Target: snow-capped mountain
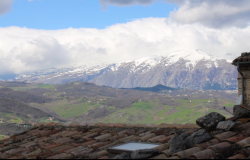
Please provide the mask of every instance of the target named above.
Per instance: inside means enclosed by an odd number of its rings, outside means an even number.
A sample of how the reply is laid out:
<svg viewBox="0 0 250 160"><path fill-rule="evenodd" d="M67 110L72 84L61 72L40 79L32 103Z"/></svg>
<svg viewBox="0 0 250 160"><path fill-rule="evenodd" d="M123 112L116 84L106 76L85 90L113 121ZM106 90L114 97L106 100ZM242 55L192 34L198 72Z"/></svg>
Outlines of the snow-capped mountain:
<svg viewBox="0 0 250 160"><path fill-rule="evenodd" d="M52 69L20 76L15 79L18 80L26 80L33 82L52 84L60 84L75 81L86 81L94 83L98 85L103 85L118 88L150 87L159 84L175 88L206 89L237 89L237 71L235 67L231 65L231 61L224 59L215 58L199 50L195 50L191 51L181 51L172 53L167 55L146 57L140 59L111 64L106 64L94 66L87 66L73 67L58 69Z"/></svg>

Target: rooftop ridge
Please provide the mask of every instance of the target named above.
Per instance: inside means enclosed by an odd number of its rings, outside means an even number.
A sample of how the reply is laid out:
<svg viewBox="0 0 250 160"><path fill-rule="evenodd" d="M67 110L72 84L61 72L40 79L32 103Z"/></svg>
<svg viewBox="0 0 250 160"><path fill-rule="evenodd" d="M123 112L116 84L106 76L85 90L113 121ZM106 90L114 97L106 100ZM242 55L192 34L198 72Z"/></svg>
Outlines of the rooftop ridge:
<svg viewBox="0 0 250 160"><path fill-rule="evenodd" d="M194 124L188 124L190 123L182 124L169 124L165 123L155 124L134 124L116 123L100 123L102 122L94 123L85 123L67 122L64 123L60 122L59 123L53 122L45 122L43 123L38 123L34 124L34 127L51 127L55 126L60 127L92 127L99 128L103 127L114 128L166 128L187 129L200 128L198 125Z"/></svg>

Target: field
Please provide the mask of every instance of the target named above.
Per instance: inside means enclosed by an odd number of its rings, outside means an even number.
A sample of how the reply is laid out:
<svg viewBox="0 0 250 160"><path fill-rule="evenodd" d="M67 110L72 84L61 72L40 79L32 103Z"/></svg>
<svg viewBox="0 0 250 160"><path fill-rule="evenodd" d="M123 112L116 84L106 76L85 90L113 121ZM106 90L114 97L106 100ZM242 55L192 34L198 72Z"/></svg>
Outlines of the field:
<svg viewBox="0 0 250 160"><path fill-rule="evenodd" d="M34 117L37 116L36 122L49 122L48 117L53 117L57 121L66 121L85 122L90 123L94 122L117 123L135 123L140 124L153 123L157 124L162 123L176 123L180 124L191 123L195 123L196 119L211 112L218 112L222 114L226 117L230 117L231 114L222 109L224 105L227 109L231 111L237 99L237 94L232 95L219 91L205 91L183 90L170 90L171 88L162 87L150 88L154 92L148 91L141 91L129 89L119 89L97 86L90 83L78 82L61 85L30 84L18 83L0 84L0 98L7 98L16 100L20 103L27 105L35 109L39 109L41 113L37 114L35 111L30 112L29 110L26 111L13 109L13 113L0 112L0 118L5 119L6 123L16 123L31 122L35 121ZM12 90L3 89L7 87ZM15 106L18 107L15 101Z"/></svg>
<svg viewBox="0 0 250 160"><path fill-rule="evenodd" d="M213 112L218 112L228 118L230 115L222 110L207 108L208 104L209 105L208 101L213 102L213 100L211 99L193 99L187 100L177 99L174 101L181 103L181 105L175 106L169 106L165 105L163 106L159 105L157 101L151 101L146 103L144 102L140 102L134 103L131 107L124 109L119 110L111 114L105 118L104 117L104 122L109 123L115 122L120 123L156 123L154 124L166 123L170 124L175 123L180 124L191 123L195 124L196 119L206 114Z"/></svg>
<svg viewBox="0 0 250 160"><path fill-rule="evenodd" d="M6 123L22 123L23 122L22 118L19 117L15 115L8 113L1 113L0 111L1 118L4 118Z"/></svg>

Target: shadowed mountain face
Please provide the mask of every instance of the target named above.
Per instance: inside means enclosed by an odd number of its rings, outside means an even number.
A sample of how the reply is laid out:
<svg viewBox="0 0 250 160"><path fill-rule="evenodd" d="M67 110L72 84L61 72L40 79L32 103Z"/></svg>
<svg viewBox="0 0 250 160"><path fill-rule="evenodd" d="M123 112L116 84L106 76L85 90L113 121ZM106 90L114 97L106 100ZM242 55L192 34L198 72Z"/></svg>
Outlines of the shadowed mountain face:
<svg viewBox="0 0 250 160"><path fill-rule="evenodd" d="M166 56L160 56L148 57L136 60L113 64L109 65L95 66L90 67L84 66L74 68L60 69L51 71L49 70L20 76L15 80L27 80L31 82L35 82L51 84L61 84L76 81L85 81L94 83L98 85L102 85L117 88L151 87L160 84L174 88L203 89L212 89L216 90L225 89L237 89L237 69L231 65L230 61L223 59L217 59L199 50L193 51L185 51L175 52Z"/></svg>

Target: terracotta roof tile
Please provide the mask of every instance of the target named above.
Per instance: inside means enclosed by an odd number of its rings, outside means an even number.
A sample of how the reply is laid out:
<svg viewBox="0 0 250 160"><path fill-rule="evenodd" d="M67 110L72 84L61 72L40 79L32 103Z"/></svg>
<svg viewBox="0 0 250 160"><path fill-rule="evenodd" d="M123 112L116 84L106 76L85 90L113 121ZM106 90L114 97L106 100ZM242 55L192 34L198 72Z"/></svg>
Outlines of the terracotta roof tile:
<svg viewBox="0 0 250 160"><path fill-rule="evenodd" d="M158 140L160 143L168 143L174 135L171 135L166 137L165 135L165 137Z"/></svg>
<svg viewBox="0 0 250 160"><path fill-rule="evenodd" d="M114 127L125 127L125 124L119 123L117 123L112 126Z"/></svg>
<svg viewBox="0 0 250 160"><path fill-rule="evenodd" d="M26 143L19 146L22 147L28 148L33 146L37 144L34 142L30 142Z"/></svg>
<svg viewBox="0 0 250 160"><path fill-rule="evenodd" d="M172 156L169 154L169 149L165 150L160 152L164 154L167 156L168 157Z"/></svg>
<svg viewBox="0 0 250 160"><path fill-rule="evenodd" d="M23 154L25 157L33 157L38 154L42 152L42 149L39 148L34 151L29 153Z"/></svg>
<svg viewBox="0 0 250 160"><path fill-rule="evenodd" d="M216 154L214 150L210 149L207 149L196 153L191 156L191 158L194 157L192 158L199 159L211 159L216 156Z"/></svg>
<svg viewBox="0 0 250 160"><path fill-rule="evenodd" d="M13 149L5 152L8 154L13 155L26 151L30 150L27 148L17 148Z"/></svg>
<svg viewBox="0 0 250 160"><path fill-rule="evenodd" d="M53 153L52 152L48 150L49 151L45 151L36 155L37 158L39 159L43 159L49 156L52 156Z"/></svg>
<svg viewBox="0 0 250 160"><path fill-rule="evenodd" d="M249 148L245 148L238 152L239 153L243 154L247 157L249 157L250 153L250 148L248 147Z"/></svg>
<svg viewBox="0 0 250 160"><path fill-rule="evenodd" d="M247 157L242 154L237 154L233 156L228 158L229 159L246 159Z"/></svg>
<svg viewBox="0 0 250 160"><path fill-rule="evenodd" d="M58 158L61 159L75 159L75 156L71 154L60 154L62 155Z"/></svg>
<svg viewBox="0 0 250 160"><path fill-rule="evenodd" d="M71 149L64 151L65 153L70 154L70 153L83 150L83 147L81 146L77 146L79 147L75 147Z"/></svg>
<svg viewBox="0 0 250 160"><path fill-rule="evenodd" d="M170 126L170 124L162 123L161 123L157 125L157 128L169 128Z"/></svg>
<svg viewBox="0 0 250 160"><path fill-rule="evenodd" d="M100 122L99 122L95 124L95 127L108 127L108 125Z"/></svg>
<svg viewBox="0 0 250 160"><path fill-rule="evenodd" d="M169 149L169 145L170 146L167 142L166 144L163 144L156 147L153 149L159 150L157 151L161 152L165 150Z"/></svg>
<svg viewBox="0 0 250 160"><path fill-rule="evenodd" d="M68 145L64 145L54 148L50 149L50 151L54 152L52 153L57 153L58 150L68 147Z"/></svg>
<svg viewBox="0 0 250 160"><path fill-rule="evenodd" d="M211 149L215 151L216 153L220 153L223 157L224 158L228 157L233 155L235 153L231 150L232 148L232 144L231 144L227 142L224 142L217 144L209 147L209 149Z"/></svg>
<svg viewBox="0 0 250 160"><path fill-rule="evenodd" d="M181 127L183 128L190 129L196 128L200 128L198 125L194 124L187 124L189 123L185 124Z"/></svg>
<svg viewBox="0 0 250 160"><path fill-rule="evenodd" d="M84 136L83 139L94 137L99 135L99 133L97 132L92 132L94 133L90 133Z"/></svg>
<svg viewBox="0 0 250 160"><path fill-rule="evenodd" d="M116 134L121 135L128 133L128 130L124 130L122 131L121 131Z"/></svg>
<svg viewBox="0 0 250 160"><path fill-rule="evenodd" d="M89 158L92 159L97 159L104 156L108 155L108 154L107 150L102 150L104 151L99 151L95 153L89 155Z"/></svg>
<svg viewBox="0 0 250 160"><path fill-rule="evenodd" d="M144 128L140 128L142 129L136 130L138 131L134 134L139 135L147 131L148 130Z"/></svg>
<svg viewBox="0 0 250 160"><path fill-rule="evenodd" d="M240 148L250 147L250 137L246 138L236 143L238 145L242 147Z"/></svg>
<svg viewBox="0 0 250 160"><path fill-rule="evenodd" d="M127 135L131 136L129 135L136 135L136 133L134 129L132 129L128 131L127 134Z"/></svg>
<svg viewBox="0 0 250 160"><path fill-rule="evenodd" d="M198 147L202 150L204 150L211 146L215 145L216 144L220 143L220 140L218 139L214 139L210 140L210 141L199 144L196 144L195 147Z"/></svg>
<svg viewBox="0 0 250 160"><path fill-rule="evenodd" d="M228 139L222 140L233 144L234 143L238 142L246 138L250 135L250 132L244 132L244 133L237 135Z"/></svg>
<svg viewBox="0 0 250 160"><path fill-rule="evenodd" d="M148 140L149 142L154 143L159 142L160 139L165 138L167 137L164 135L160 135L149 139Z"/></svg>
<svg viewBox="0 0 250 160"><path fill-rule="evenodd" d="M215 138L216 138L221 141L224 141L222 140L227 139L237 134L236 132L228 131L229 132L225 132L221 134L215 136Z"/></svg>
<svg viewBox="0 0 250 160"><path fill-rule="evenodd" d="M95 140L100 141L107 141L108 139L112 137L113 136L109 133L107 134L105 134L94 138Z"/></svg>
<svg viewBox="0 0 250 160"><path fill-rule="evenodd" d="M21 154L20 156L16 156L8 158L9 159L24 159L24 158Z"/></svg>
<svg viewBox="0 0 250 160"><path fill-rule="evenodd" d="M60 154L54 155L50 157L46 158L49 159L58 159L63 156L64 156L68 155L66 153L62 153Z"/></svg>
<svg viewBox="0 0 250 160"><path fill-rule="evenodd" d="M100 150L98 151L109 149L107 148L113 147L119 144L120 143L112 143L108 144L97 149Z"/></svg>
<svg viewBox="0 0 250 160"><path fill-rule="evenodd" d="M126 128L134 128L135 125L133 124L127 124L123 127Z"/></svg>
<svg viewBox="0 0 250 160"><path fill-rule="evenodd" d="M100 158L98 159L109 159L109 157L107 156L105 156Z"/></svg>
<svg viewBox="0 0 250 160"><path fill-rule="evenodd" d="M98 123L94 125L79 124L70 122L60 124L52 122L48 123L43 123L40 127L36 127L21 134L12 137L7 140L0 141L0 158L15 158L22 155L22 158L31 159L39 158L40 159L48 158L65 159L100 158L108 158L116 156L107 154L107 149L118 145L130 142L142 142L159 143L159 146L154 148L158 150L159 154L153 158L188 158L216 158L249 157L250 153L250 149L244 147L249 147L250 140L248 136L250 136L249 123L243 124L233 128L234 131L228 131L220 134L213 132L214 139L208 141L200 144L196 144L193 148L188 148L185 150L175 153L170 157L169 150L170 144L168 144L169 140L176 134L180 135L181 133L186 132L190 135L191 134L198 131L198 126L187 124L183 125L173 124L161 124L157 125L153 124L136 125L122 124L108 124ZM247 122L248 120L243 121Z"/></svg>
<svg viewBox="0 0 250 160"><path fill-rule="evenodd" d="M182 159L178 156L172 156L174 157L165 158L168 159Z"/></svg>
<svg viewBox="0 0 250 160"><path fill-rule="evenodd" d="M82 122L78 124L80 125L79 126L83 127L87 126L87 123L83 122Z"/></svg>
<svg viewBox="0 0 250 160"><path fill-rule="evenodd" d="M58 153L62 153L75 147L71 146L67 146L65 147L60 149L56 151Z"/></svg>
<svg viewBox="0 0 250 160"><path fill-rule="evenodd" d="M157 136L156 135L155 133L151 133L151 134L143 136L142 138L141 136L141 141L144 142L145 142L149 139Z"/></svg>
<svg viewBox="0 0 250 160"><path fill-rule="evenodd" d="M128 140L132 139L136 136L133 135L132 136L128 136L115 141L116 143L120 143L125 141Z"/></svg>
<svg viewBox="0 0 250 160"><path fill-rule="evenodd" d="M250 122L248 122L248 123L237 126L235 129L239 134L240 132L248 130L250 127Z"/></svg>
<svg viewBox="0 0 250 160"><path fill-rule="evenodd" d="M148 124L144 127L147 128L152 129L157 127L157 125L155 124Z"/></svg>
<svg viewBox="0 0 250 160"><path fill-rule="evenodd" d="M54 144L52 145L51 145L40 147L46 150L48 150L62 146L62 144Z"/></svg>
<svg viewBox="0 0 250 160"><path fill-rule="evenodd" d="M97 143L97 141L95 140L91 140L93 141L86 142L82 144L83 147L87 147L89 145Z"/></svg>
<svg viewBox="0 0 250 160"><path fill-rule="evenodd" d="M171 132L170 131L169 136L172 135L176 135L176 133L175 132Z"/></svg>
<svg viewBox="0 0 250 160"><path fill-rule="evenodd" d="M64 122L66 123L62 124L62 126L67 127L71 125L73 123L71 122Z"/></svg>
<svg viewBox="0 0 250 160"><path fill-rule="evenodd" d="M146 124L136 124L132 127L137 128L145 128L146 126Z"/></svg>
<svg viewBox="0 0 250 160"><path fill-rule="evenodd" d="M91 153L95 150L91 148L92 149L87 149L79 151L81 150L79 150L75 152L70 153L75 156L77 158L87 158L88 154L89 156L90 154Z"/></svg>
<svg viewBox="0 0 250 160"><path fill-rule="evenodd" d="M71 138L75 140L78 140L82 138L83 136L83 134L75 134L77 135L72 135Z"/></svg>
<svg viewBox="0 0 250 160"><path fill-rule="evenodd" d="M147 131L147 132L139 134L140 137L143 137L147 135L151 134L151 131Z"/></svg>
<svg viewBox="0 0 250 160"><path fill-rule="evenodd" d="M195 147L182 151L176 153L172 156L178 156L183 159L185 159L196 153L201 151L202 150L198 147Z"/></svg>
<svg viewBox="0 0 250 160"><path fill-rule="evenodd" d="M79 123L72 122L69 126L70 127L78 127L79 125Z"/></svg>
<svg viewBox="0 0 250 160"><path fill-rule="evenodd" d="M95 151L96 150L101 147L111 144L111 142L99 142L101 143L91 145L91 149L92 147Z"/></svg>
<svg viewBox="0 0 250 160"><path fill-rule="evenodd" d="M133 142L137 142L140 138L138 136L134 136L134 137L129 138L123 141L123 143Z"/></svg>
<svg viewBox="0 0 250 160"><path fill-rule="evenodd" d="M47 124L46 125L46 126L51 127L55 126L57 124L55 122L51 122Z"/></svg>
<svg viewBox="0 0 250 160"><path fill-rule="evenodd" d="M79 132L77 131L74 131L70 132L66 133L68 134L60 135L63 137L71 137L71 136L79 134Z"/></svg>
<svg viewBox="0 0 250 160"><path fill-rule="evenodd" d="M150 159L164 159L168 157L168 156L165 155L165 154L161 154L157 156L156 156Z"/></svg>

